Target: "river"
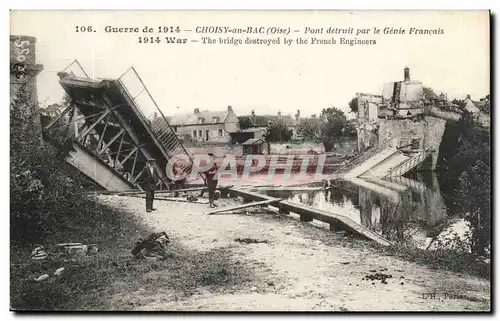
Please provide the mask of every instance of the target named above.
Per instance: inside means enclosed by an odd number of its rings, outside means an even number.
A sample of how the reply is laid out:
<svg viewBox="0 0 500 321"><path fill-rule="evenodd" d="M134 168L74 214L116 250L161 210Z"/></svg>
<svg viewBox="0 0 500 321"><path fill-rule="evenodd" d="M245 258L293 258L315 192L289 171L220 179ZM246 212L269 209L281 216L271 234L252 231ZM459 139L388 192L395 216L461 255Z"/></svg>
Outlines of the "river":
<svg viewBox="0 0 500 321"><path fill-rule="evenodd" d="M383 236L389 240L398 243L407 243L423 249L435 247L438 240L443 238L447 234L452 234L456 232L462 237L467 229L465 222L456 216L446 207L436 174L431 172L410 178L398 177L389 181L383 180L371 181L359 179L350 181L344 180L334 181L330 190L299 192L301 191L277 191L269 190L265 192L269 196L284 198L288 200L343 215Z"/></svg>

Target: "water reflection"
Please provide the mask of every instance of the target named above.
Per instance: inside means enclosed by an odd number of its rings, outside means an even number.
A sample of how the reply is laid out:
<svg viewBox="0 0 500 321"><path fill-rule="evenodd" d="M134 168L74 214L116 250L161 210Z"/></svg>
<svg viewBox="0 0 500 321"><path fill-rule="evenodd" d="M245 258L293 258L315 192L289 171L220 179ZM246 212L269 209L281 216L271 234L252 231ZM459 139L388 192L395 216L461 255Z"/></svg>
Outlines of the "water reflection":
<svg viewBox="0 0 500 321"><path fill-rule="evenodd" d="M389 181L372 181L368 184L362 186L348 181L336 181L330 190L324 191L303 192L285 191L267 191L270 196L283 198L327 211L332 212L346 216L358 223L382 235L389 240L395 242L406 242L419 247L424 248L442 231L447 221L447 210L439 186L436 175L432 174L424 177L416 177L412 179L400 177ZM397 197L389 197L386 189L392 190Z"/></svg>

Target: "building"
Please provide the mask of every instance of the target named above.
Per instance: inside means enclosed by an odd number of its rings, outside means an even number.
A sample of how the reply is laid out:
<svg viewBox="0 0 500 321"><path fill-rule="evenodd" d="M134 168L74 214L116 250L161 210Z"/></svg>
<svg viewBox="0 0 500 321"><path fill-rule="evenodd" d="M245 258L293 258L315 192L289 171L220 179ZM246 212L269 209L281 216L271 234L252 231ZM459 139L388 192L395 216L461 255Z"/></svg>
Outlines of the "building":
<svg viewBox="0 0 500 321"><path fill-rule="evenodd" d="M264 139L260 138L253 138L255 139L250 139L246 141L242 144L243 148L243 155L253 155L264 154L265 146L266 143Z"/></svg>
<svg viewBox="0 0 500 321"><path fill-rule="evenodd" d="M382 91L382 95L375 95L358 93L358 124L357 128L358 140L358 150L362 152L368 148L377 146L381 144L384 145L395 138L397 142L397 147L404 148L411 146L411 151L418 151L424 149L424 127L419 123L414 122L417 118L424 115L424 105L425 99L437 102L445 95L438 96L436 95L425 97L423 84L419 81L412 81L410 78L410 71L408 67L404 67L404 81L384 83Z"/></svg>
<svg viewBox="0 0 500 321"><path fill-rule="evenodd" d="M254 128L249 128L241 130L238 131L234 133L230 133L231 137L231 143L234 144L243 144L241 143L248 141L246 140L252 139L263 138L264 135L266 131L266 127L258 127Z"/></svg>
<svg viewBox="0 0 500 321"><path fill-rule="evenodd" d="M410 71L408 67L404 67L404 81L384 83L382 95L383 102L380 107L382 113L386 108L386 113L392 113L392 116L397 116L405 118L410 118L419 114L423 114L424 110L423 97L424 99L424 91L422 82L418 81L412 81L410 78Z"/></svg>
<svg viewBox="0 0 500 321"><path fill-rule="evenodd" d="M297 111L293 118L291 115L283 115L280 111L275 115L256 115L254 110L252 110L250 115L238 117L240 123L246 123L249 127L256 128L264 128L268 126L273 123L282 122L287 128L291 130L293 134L291 138L298 138L298 128L302 120L300 116L300 110Z"/></svg>
<svg viewBox="0 0 500 321"><path fill-rule="evenodd" d="M191 113L179 114L173 115L170 119L170 125L177 136L183 139L188 138L195 142L208 143L222 143L220 144L230 143L231 139L230 134L238 131L238 118L233 111L232 107L228 105L227 110L221 111L201 111L197 108Z"/></svg>

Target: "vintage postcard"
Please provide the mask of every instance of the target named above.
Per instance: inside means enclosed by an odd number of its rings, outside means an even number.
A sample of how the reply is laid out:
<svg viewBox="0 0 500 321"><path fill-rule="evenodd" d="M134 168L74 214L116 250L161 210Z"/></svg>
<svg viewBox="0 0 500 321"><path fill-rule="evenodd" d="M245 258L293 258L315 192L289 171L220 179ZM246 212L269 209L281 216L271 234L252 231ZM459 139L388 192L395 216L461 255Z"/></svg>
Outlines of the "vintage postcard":
<svg viewBox="0 0 500 321"><path fill-rule="evenodd" d="M13 311L55 310L104 311L319 311L344 312L382 311L489 312L491 308L491 186L490 11L183 11L10 11L10 306Z"/></svg>

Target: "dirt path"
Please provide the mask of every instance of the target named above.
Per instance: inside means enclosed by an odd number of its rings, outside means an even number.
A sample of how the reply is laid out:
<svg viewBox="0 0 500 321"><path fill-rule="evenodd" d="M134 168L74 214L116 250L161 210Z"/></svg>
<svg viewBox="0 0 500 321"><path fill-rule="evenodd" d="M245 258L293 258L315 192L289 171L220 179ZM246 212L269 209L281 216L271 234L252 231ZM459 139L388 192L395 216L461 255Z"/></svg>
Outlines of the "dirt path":
<svg viewBox="0 0 500 321"><path fill-rule="evenodd" d="M141 310L202 310L235 311L239 310L292 311L448 311L489 310L489 284L486 280L444 271L434 270L390 256L383 256L369 248L364 242L350 239L323 229L279 215L261 213L206 215L209 210L207 205L187 203L156 202L157 212L146 214L144 210L144 201L140 199L115 196L102 196L102 202L137 213L152 229L167 231L171 238L188 248L200 251L207 251L225 248L229 249L232 259L247 263L253 274L252 280L236 290L229 291L200 287L194 295L180 298L172 291L141 291L132 295L144 297L146 303L135 308ZM378 280L361 280L367 275L376 273L392 274L385 284ZM235 242L235 238L249 238L268 241L268 243L247 244ZM126 296L131 294L122 293L114 296L126 301ZM424 293L436 293L434 298L424 298ZM222 206L231 205L232 200L223 200ZM156 277L161 277L161 272L154 272Z"/></svg>

